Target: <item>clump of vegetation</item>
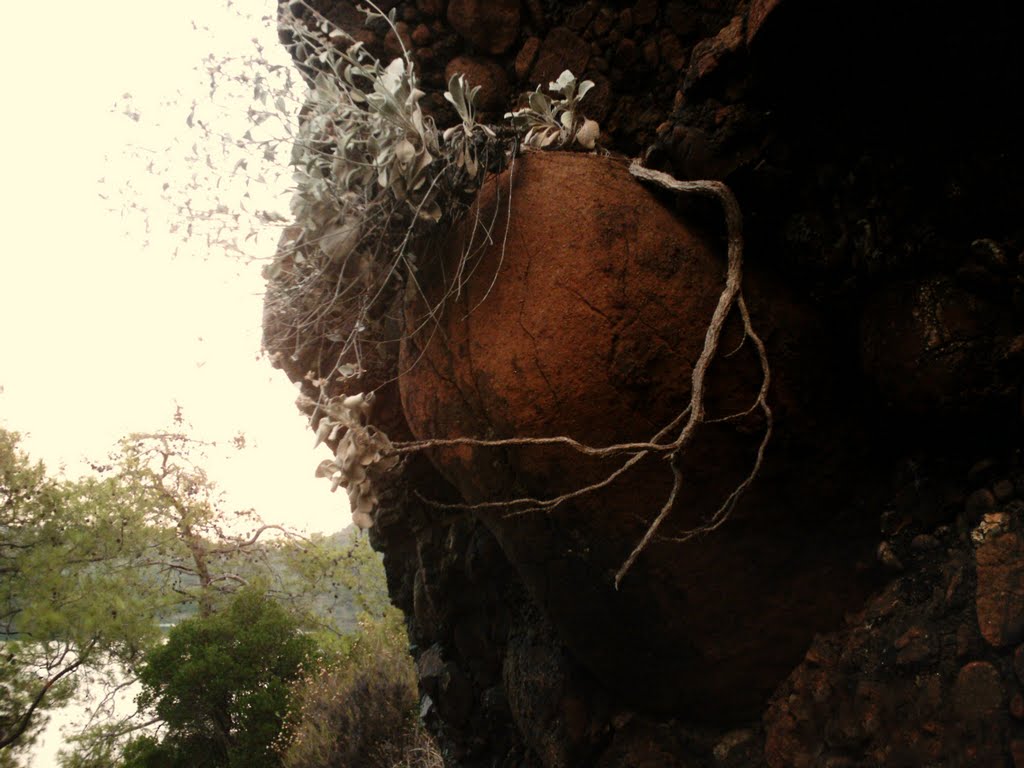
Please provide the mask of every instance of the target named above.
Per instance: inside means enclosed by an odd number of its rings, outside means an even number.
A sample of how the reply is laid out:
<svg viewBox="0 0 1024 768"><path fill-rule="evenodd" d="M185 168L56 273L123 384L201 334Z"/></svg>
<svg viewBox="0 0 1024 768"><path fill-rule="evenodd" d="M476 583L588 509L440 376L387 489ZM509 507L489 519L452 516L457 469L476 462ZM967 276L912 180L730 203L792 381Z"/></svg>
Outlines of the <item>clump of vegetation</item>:
<svg viewBox="0 0 1024 768"><path fill-rule="evenodd" d="M394 609L384 621L366 628L322 666L305 677L295 688L295 704L282 736L283 765L287 768L348 768L353 765L371 768L431 768L444 766L440 754L420 723L417 713L418 697L415 674L400 613Z"/></svg>
<svg viewBox="0 0 1024 768"><path fill-rule="evenodd" d="M540 86L528 96L528 107L506 114L506 118L511 118L514 126L523 134L523 144L537 148L567 148L575 144L584 149L594 149L600 130L596 121L586 118L580 110L580 102L595 84L588 80L578 82L571 72L567 70L548 86L552 92L560 94L561 98L554 98L542 92Z"/></svg>
<svg viewBox="0 0 1024 768"><path fill-rule="evenodd" d="M292 54L312 83L292 154L296 192L291 209L296 223L285 234L277 258L267 267L266 344L272 360L284 357L308 369L307 379L316 387L317 398L301 400L320 441L327 440L335 449L335 459L322 462L317 473L348 490L355 522L369 528L376 501L374 478L395 464L388 437L369 423L374 390L395 376L399 337L412 333L393 312L402 290L424 296L418 277L429 239L465 214L488 169L496 171L512 159L515 135L522 135L525 145L537 148L593 148L600 129L581 114L579 104L594 83L580 82L568 71L550 85L554 98L538 90L530 95L528 107L511 114L513 129L503 131L478 123L475 102L479 90L458 73L450 79L445 96L460 121L442 132L423 111L415 68L407 52L386 65L304 2L295 2L282 11L281 22L289 37ZM467 252L448 280L442 300L430 310L427 322L435 321L446 298L459 292L471 269L472 252ZM367 16L394 25L394 18L371 9ZM490 241L490 226L483 224L483 242Z"/></svg>
<svg viewBox="0 0 1024 768"><path fill-rule="evenodd" d="M372 400L361 393L356 395L334 397L321 406L323 415L317 428L317 445L324 441L330 441L336 445L334 458L322 461L317 469L316 476L330 478L333 491L343 484L348 492L353 520L361 529L372 527L371 514L377 503L376 487L379 477L393 467L399 459L392 454L392 445L387 436L367 421ZM309 409L317 406L308 399L305 404Z"/></svg>
<svg viewBox="0 0 1024 768"><path fill-rule="evenodd" d="M310 75L311 87L292 154L296 192L291 205L296 224L285 235L277 259L264 270L270 282L267 306L271 321L280 320L282 331L274 341L271 356L284 354L290 342L292 359L299 360L311 338L328 337L340 344L335 365L329 367L327 377L353 378L365 372L364 343L379 328L381 315L398 289L415 282L419 238L437 223L456 219L479 184L479 157L494 139L494 133L476 123L471 90L460 75L452 79L449 95L463 119L457 130L441 133L419 104L423 94L408 54L384 65L359 43L305 5L302 20L290 8L283 12L282 23L289 31L293 55ZM392 24L394 19L370 12Z"/></svg>

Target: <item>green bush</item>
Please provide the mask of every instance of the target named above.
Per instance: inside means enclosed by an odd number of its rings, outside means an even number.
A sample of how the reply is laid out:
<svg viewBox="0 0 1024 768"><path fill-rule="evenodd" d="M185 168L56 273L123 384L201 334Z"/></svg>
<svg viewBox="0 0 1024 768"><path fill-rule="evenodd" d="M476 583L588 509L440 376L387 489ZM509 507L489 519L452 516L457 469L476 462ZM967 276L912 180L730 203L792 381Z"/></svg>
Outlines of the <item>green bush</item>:
<svg viewBox="0 0 1024 768"><path fill-rule="evenodd" d="M150 652L139 675L144 688L138 703L152 707L164 726L160 741L147 736L136 740L125 750L125 768L278 768L281 760L274 746L289 707L291 686L313 664L317 654L316 642L302 631L299 621L283 607L258 589L246 588L235 594L226 609L214 615L185 620L172 629L165 644Z"/></svg>
<svg viewBox="0 0 1024 768"><path fill-rule="evenodd" d="M385 619L368 626L319 671L304 678L293 689L293 713L286 725L282 764L288 768L443 768L443 760L419 722L416 711L418 698L414 668L408 652L405 631L398 611L392 611Z"/></svg>

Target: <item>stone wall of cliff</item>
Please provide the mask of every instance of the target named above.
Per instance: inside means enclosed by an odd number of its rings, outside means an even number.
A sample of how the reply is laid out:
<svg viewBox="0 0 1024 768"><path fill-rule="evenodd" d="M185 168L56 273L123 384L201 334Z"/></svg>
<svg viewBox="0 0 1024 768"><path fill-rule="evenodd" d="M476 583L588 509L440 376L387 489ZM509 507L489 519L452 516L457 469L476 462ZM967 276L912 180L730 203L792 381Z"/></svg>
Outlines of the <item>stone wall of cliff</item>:
<svg viewBox="0 0 1024 768"><path fill-rule="evenodd" d="M1024 765L1024 475L1020 452L1024 404L1024 151L1013 115L1024 81L1024 50L1016 43L1024 11L992 1L965 8L799 0L589 0L585 2L430 0L395 2L397 34L381 21L367 26L351 3L320 0L311 4L383 56L399 53L399 36L421 72L427 106L442 126L454 119L440 93L454 71L481 85L484 116L498 122L517 96L569 69L596 83L584 104L612 157L530 155L484 187L477 208L504 222L509 236L481 252L479 268L430 334L411 334L383 364L402 374L378 390L380 418L393 439L567 435L594 444L646 439L686 404L690 376L719 287L723 230L716 208L648 189L630 178L616 152L681 178L725 180L744 210L749 305L772 361L771 402L777 425L762 471L726 526L686 544L673 542L742 480L764 425L756 416L708 426L683 468L691 479L668 526L616 590L612 576L664 501L671 479L663 461L650 456L596 494L545 513L457 506L564 493L605 476L604 463L550 448L448 449L413 455L394 471L382 492L371 540L384 554L391 596L407 617L427 720L453 766L715 766ZM742 410L759 387L757 361L748 343L712 370L711 407L720 415ZM390 315L416 327L417 307L397 296ZM459 230L436 249L440 269L468 235ZM280 357L290 376L308 386L309 361Z"/></svg>

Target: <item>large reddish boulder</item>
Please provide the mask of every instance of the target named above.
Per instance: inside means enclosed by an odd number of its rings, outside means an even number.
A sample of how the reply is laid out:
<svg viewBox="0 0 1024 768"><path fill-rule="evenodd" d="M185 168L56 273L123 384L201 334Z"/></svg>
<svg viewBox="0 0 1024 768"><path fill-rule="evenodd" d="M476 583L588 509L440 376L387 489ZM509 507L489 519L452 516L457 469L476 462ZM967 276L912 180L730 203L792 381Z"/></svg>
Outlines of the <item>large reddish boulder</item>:
<svg viewBox="0 0 1024 768"><path fill-rule="evenodd" d="M424 266L417 284L428 287L425 298L410 287L400 389L408 427L419 438L468 436L486 438L566 435L596 446L650 438L678 415L690 400L690 378L724 280L724 258L705 228L676 214L671 200L635 182L622 161L574 154L530 154L485 186L478 203L433 265ZM837 536L821 491L834 484L838 456L823 450L821 415L841 413L827 399L838 387L825 379L829 349L810 318L779 288L756 278L747 280L747 296L771 357L776 430L764 471L727 525L685 544L655 539L617 591L612 577L662 505L672 484L666 459L648 457L609 485L551 511L518 513L522 505L478 510L567 646L599 679L650 707L709 716L750 712L799 659L814 631L834 624L858 594L850 532ZM486 448L462 446L432 451L431 460L469 503L554 497L600 481L625 460L588 458L563 447ZM664 535L678 535L710 516L749 471L765 424L757 415L703 427L680 463L686 481ZM761 372L751 343L740 345L738 317L726 324L721 357L710 369L708 417L725 417L750 407L761 384ZM716 210L710 207L705 227L718 226Z"/></svg>

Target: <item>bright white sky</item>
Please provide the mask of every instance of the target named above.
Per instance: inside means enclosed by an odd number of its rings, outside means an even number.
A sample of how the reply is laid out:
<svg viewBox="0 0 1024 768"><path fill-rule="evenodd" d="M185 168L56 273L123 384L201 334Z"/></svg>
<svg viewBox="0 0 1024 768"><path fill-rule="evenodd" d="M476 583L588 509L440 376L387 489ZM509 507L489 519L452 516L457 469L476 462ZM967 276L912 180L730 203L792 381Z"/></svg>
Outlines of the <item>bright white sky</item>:
<svg viewBox="0 0 1024 768"><path fill-rule="evenodd" d="M53 0L44 9L23 3L10 6L8 39L0 49L5 118L0 129L3 170L0 185L0 388L0 426L21 432L30 455L76 475L83 457L102 459L122 434L168 428L177 403L200 439L225 441L243 431L249 448L206 466L235 507L253 507L267 520L332 532L351 522L344 493L330 494L328 482L312 477L317 463L330 454L312 451L313 436L293 404L297 390L259 355L262 281L259 264L246 265L219 254L173 256L176 243L166 232L170 210L156 196L139 202L150 210L151 230L148 246L139 220L121 220L119 199L102 200L98 179L132 178L145 195L165 181L184 189L193 170L179 165L158 178L149 178L130 145L147 147L159 161L172 157L162 149L188 132L185 122L193 96L203 99L205 79L193 70L209 52L219 57L252 52L251 37L261 35L266 51L287 61L273 31L261 28L259 15L273 12L275 0L238 0L256 16L247 24L213 0L178 0L172 4L129 0ZM143 117L135 123L110 109L127 91ZM238 136L246 125L227 125ZM193 29L193 18L210 30Z"/></svg>

